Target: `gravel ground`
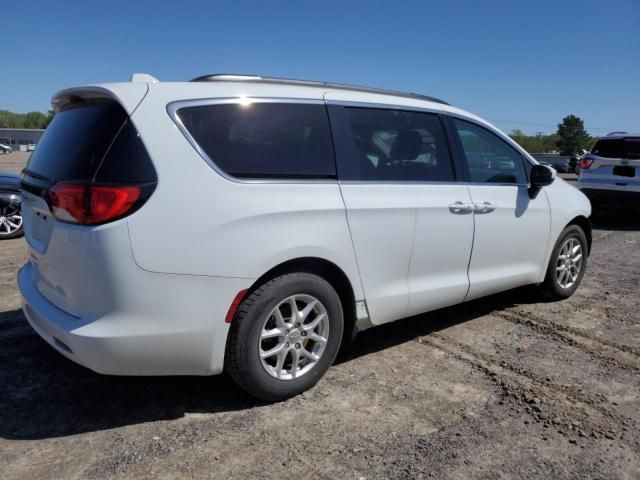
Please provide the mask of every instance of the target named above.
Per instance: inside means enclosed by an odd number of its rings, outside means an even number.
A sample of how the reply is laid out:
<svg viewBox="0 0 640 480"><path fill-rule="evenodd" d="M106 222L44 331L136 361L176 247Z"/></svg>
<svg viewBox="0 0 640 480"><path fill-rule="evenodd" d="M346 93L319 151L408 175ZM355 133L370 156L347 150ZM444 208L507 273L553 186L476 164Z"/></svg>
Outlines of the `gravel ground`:
<svg viewBox="0 0 640 480"><path fill-rule="evenodd" d="M27 256L24 239L0 242L0 471L3 479L78 478L279 478L298 477L335 478L640 478L640 295L640 223L637 214L609 212L594 221L594 247L583 284L572 298L558 303L540 303L530 289L520 289L363 332L314 389L289 401L271 405L255 402L224 377L130 378L101 376L68 361L41 341L23 319L15 283L16 272ZM0 158L0 170L19 170L21 163L14 154Z"/></svg>

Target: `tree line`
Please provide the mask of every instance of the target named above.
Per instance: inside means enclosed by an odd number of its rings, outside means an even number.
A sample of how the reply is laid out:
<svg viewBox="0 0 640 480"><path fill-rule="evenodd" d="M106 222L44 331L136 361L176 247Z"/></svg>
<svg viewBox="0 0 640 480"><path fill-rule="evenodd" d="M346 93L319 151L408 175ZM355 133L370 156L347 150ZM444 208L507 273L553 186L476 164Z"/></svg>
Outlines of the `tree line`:
<svg viewBox="0 0 640 480"><path fill-rule="evenodd" d="M556 133L546 135L539 133L532 136L526 134L520 130L512 130L509 136L521 146L530 153L541 153L558 151L561 155L573 155L583 150L590 150L598 139L589 135L585 129L583 120L574 115L568 115L558 124Z"/></svg>
<svg viewBox="0 0 640 480"><path fill-rule="evenodd" d="M45 129L51 121L53 117L53 110L45 114L45 113L35 111L26 113L16 113L6 110L0 110L0 128L15 128L38 129Z"/></svg>

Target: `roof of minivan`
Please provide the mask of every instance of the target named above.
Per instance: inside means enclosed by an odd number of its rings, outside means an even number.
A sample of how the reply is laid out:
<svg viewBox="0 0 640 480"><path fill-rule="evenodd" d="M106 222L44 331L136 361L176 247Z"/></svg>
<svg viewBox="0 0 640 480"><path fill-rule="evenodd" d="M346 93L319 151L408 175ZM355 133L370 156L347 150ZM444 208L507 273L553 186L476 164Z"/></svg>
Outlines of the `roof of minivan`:
<svg viewBox="0 0 640 480"><path fill-rule="evenodd" d="M51 99L55 107L63 98L85 93L89 95L104 94L116 98L131 115L145 96L153 92L154 101L169 103L181 100L220 98L255 97L293 99L311 99L331 101L388 105L428 109L456 114L490 125L483 119L469 112L452 106L436 98L418 94L406 93L388 90L335 83L285 79L252 75L209 75L186 82L162 82L150 75L135 73L129 82L107 83L81 86L60 91Z"/></svg>
<svg viewBox="0 0 640 480"><path fill-rule="evenodd" d="M387 95L393 96L419 99L442 104L449 105L447 102L437 98L420 94L403 92L384 89L332 82L292 79L276 77L264 77L256 75L216 74L211 74L198 77L191 80L191 82L208 82L231 81L265 83L272 84L296 86L305 86L326 88Z"/></svg>

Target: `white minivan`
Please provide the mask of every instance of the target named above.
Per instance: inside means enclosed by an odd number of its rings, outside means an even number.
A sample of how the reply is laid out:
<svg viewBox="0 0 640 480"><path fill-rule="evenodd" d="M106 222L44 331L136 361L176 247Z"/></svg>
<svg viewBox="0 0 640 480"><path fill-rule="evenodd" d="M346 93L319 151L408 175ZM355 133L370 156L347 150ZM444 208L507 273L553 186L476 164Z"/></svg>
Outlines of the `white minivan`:
<svg viewBox="0 0 640 480"><path fill-rule="evenodd" d="M242 387L255 396L272 401L287 398L313 386L333 363L341 343L359 330L524 285L537 284L548 299L563 299L574 293L584 274L591 244L590 205L584 195L537 162L508 137L483 120L435 98L346 85L253 76L210 75L189 82L163 83L146 74L135 74L131 82L85 86L61 91L52 101L56 113L22 174L24 228L31 255L17 277L27 319L37 333L64 356L99 373L125 375L211 375L225 371Z"/></svg>

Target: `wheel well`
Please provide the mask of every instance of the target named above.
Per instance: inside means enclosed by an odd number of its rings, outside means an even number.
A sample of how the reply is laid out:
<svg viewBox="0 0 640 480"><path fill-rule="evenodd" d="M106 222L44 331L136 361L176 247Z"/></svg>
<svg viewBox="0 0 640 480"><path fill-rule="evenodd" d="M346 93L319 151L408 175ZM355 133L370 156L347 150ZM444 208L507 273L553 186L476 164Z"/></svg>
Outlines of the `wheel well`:
<svg viewBox="0 0 640 480"><path fill-rule="evenodd" d="M290 260L276 266L257 279L249 290L251 291L269 280L286 273L297 272L305 272L317 275L329 282L336 291L340 299L343 308L344 318L343 344L350 339L354 328L356 319L355 306L355 295L350 281L346 274L335 264L327 260L315 257L304 257Z"/></svg>
<svg viewBox="0 0 640 480"><path fill-rule="evenodd" d="M591 223L589 219L583 216L577 216L567 225L576 225L582 228L587 238L588 248L588 254L590 254L592 242L592 228Z"/></svg>

